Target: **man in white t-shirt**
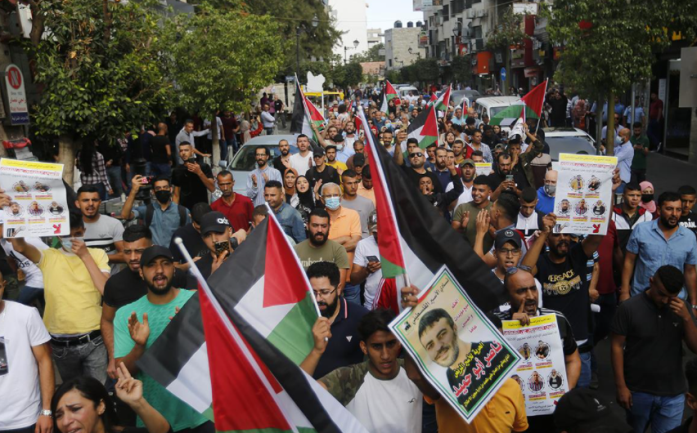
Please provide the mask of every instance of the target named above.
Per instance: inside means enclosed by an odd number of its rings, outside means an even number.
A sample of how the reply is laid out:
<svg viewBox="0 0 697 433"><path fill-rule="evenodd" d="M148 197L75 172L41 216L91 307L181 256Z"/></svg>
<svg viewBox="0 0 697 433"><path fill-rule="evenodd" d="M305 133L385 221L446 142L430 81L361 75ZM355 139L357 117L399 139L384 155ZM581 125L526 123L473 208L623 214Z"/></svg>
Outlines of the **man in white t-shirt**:
<svg viewBox="0 0 697 433"><path fill-rule="evenodd" d="M49 345L50 337L37 310L12 301L2 301L6 281L0 275L0 399L1 403L0 416L0 431L10 431L24 433L49 433L54 425L51 417L50 404L55 386L53 365Z"/></svg>
<svg viewBox="0 0 697 433"><path fill-rule="evenodd" d="M377 308L363 316L358 325L358 332L361 338L360 347L368 359L361 363L339 368L319 379L318 383L326 389L371 433L420 433L422 429L422 393L408 377L403 365L403 360L398 358L402 346L387 326L395 317L391 310ZM328 343L331 334L329 318L319 317L313 327L314 348L300 365L303 370L312 375Z"/></svg>
<svg viewBox="0 0 697 433"><path fill-rule="evenodd" d="M374 210L368 218L368 230L371 235L359 241L356 247L353 263L350 276L350 283L353 285L358 285L365 282L364 293L364 300L363 305L366 309L371 310L375 308L373 304L377 302L376 296L379 284L382 278L381 266L379 250L377 242L378 231L377 220L377 215Z"/></svg>
<svg viewBox="0 0 697 433"><path fill-rule="evenodd" d="M81 186L77 192L76 207L80 210L85 227L84 242L88 248L94 248L103 250L107 254L110 266L112 275L126 267L125 262L123 236L124 228L122 223L115 218L105 215L100 214L99 211L101 200L97 191L93 186Z"/></svg>
<svg viewBox="0 0 697 433"><path fill-rule="evenodd" d="M307 136L308 135L300 134L297 139L297 145L299 152L295 154L291 155L290 159L289 159L291 167L297 171L298 176L304 176L309 169L314 165L313 155L310 149L310 142Z"/></svg>
<svg viewBox="0 0 697 433"><path fill-rule="evenodd" d="M20 293L17 302L25 305L29 305L36 299L43 296L44 284L42 272L37 265L20 253L14 250L12 243L3 238L2 231L2 226L0 223L0 244L8 258L12 258L17 268L23 271L25 284ZM39 238L28 237L24 238L27 243L32 245L41 251L50 248Z"/></svg>

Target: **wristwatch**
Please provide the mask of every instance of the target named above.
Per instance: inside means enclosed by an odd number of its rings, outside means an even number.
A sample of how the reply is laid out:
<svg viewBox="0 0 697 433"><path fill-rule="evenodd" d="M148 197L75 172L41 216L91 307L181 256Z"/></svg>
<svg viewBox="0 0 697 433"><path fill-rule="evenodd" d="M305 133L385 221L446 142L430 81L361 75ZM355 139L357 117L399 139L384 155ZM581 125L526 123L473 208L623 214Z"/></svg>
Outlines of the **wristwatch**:
<svg viewBox="0 0 697 433"><path fill-rule="evenodd" d="M40 416L45 416L52 417L52 411L50 410L43 410L40 412Z"/></svg>

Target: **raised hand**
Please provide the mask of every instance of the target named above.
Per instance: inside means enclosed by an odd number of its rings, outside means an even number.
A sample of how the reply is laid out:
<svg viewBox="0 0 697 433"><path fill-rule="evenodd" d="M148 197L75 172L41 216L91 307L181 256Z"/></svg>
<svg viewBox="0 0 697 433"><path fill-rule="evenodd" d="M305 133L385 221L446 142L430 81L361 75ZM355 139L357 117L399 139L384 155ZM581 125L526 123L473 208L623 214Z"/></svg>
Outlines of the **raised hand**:
<svg viewBox="0 0 697 433"><path fill-rule="evenodd" d="M132 339L136 344L144 347L146 344L150 334L150 331L147 313L143 313L143 321L144 322L140 323L135 312L133 312L128 321L128 327L130 335Z"/></svg>

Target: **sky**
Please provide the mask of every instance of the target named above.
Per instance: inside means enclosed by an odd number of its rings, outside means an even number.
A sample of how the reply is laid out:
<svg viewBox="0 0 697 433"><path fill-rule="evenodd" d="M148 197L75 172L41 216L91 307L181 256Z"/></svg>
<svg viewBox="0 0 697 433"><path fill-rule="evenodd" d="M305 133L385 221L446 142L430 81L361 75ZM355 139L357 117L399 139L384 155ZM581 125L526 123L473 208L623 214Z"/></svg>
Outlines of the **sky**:
<svg viewBox="0 0 697 433"><path fill-rule="evenodd" d="M423 12L413 12L413 0L365 0L368 4L367 14L368 28L379 28L385 30L393 27L394 21L401 20L405 28L408 21L423 21Z"/></svg>

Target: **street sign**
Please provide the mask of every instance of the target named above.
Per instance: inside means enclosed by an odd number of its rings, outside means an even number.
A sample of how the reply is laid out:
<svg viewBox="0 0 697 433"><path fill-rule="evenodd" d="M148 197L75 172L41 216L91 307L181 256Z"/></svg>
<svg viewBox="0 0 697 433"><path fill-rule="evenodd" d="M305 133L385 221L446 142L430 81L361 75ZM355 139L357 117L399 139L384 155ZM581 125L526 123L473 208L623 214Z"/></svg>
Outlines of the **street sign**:
<svg viewBox="0 0 697 433"><path fill-rule="evenodd" d="M295 77L293 75L289 75L285 77L285 81L288 82L294 82Z"/></svg>
<svg viewBox="0 0 697 433"><path fill-rule="evenodd" d="M502 81L505 81L506 79L506 69L502 67L500 71L500 76Z"/></svg>
<svg viewBox="0 0 697 433"><path fill-rule="evenodd" d="M5 83L10 114L11 124L15 125L28 124L29 122L28 107L22 72L15 64L9 64L5 70Z"/></svg>

